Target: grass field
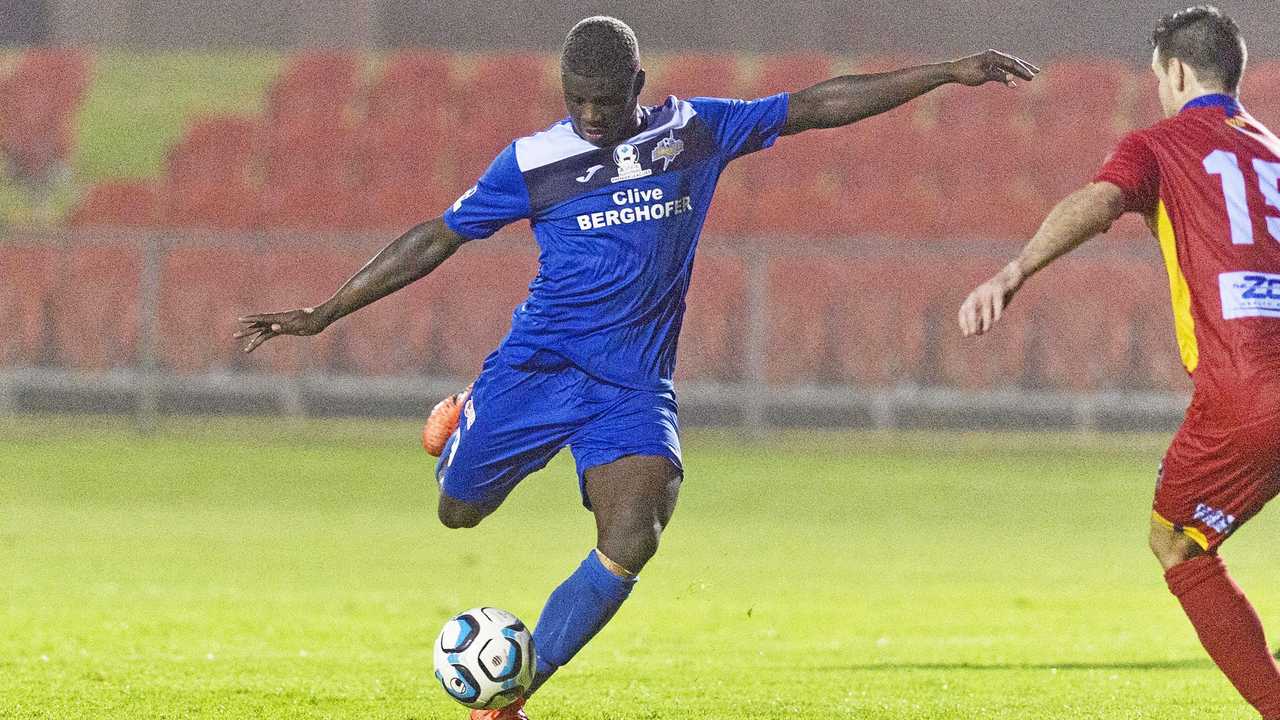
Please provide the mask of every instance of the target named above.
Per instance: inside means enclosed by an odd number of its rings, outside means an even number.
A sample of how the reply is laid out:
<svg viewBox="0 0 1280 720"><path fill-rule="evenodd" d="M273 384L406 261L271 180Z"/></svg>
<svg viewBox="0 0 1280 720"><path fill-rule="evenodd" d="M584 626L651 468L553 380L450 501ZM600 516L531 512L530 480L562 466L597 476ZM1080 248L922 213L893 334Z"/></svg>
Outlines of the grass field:
<svg viewBox="0 0 1280 720"><path fill-rule="evenodd" d="M663 547L616 620L536 698L529 711L537 718L1249 718L1253 715L1206 659L1143 545L1150 488L1163 437L791 435L750 443L728 434L690 433L686 438L688 480ZM591 519L578 503L570 465L563 457L517 490L509 505L475 531L446 531L433 522L433 485L412 425L345 422L297 425L263 421L179 424L145 439L110 421L7 421L0 430L0 718L462 718L431 677L431 641L448 614L480 603L502 606L533 622L545 597L592 546ZM1274 630L1280 626L1278 519L1264 514L1229 544L1225 557Z"/></svg>

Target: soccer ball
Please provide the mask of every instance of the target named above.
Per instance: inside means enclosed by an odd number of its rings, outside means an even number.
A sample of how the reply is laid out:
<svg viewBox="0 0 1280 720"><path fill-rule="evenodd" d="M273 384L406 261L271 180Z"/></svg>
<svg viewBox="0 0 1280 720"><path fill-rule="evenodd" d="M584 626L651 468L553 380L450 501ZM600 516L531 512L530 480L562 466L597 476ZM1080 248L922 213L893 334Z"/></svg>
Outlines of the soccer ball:
<svg viewBox="0 0 1280 720"><path fill-rule="evenodd" d="M534 677L536 658L532 635L521 621L511 613L490 607L482 607L465 611L450 619L441 631L434 648L435 675L447 693L459 703L474 709L497 709L507 706L529 689Z"/></svg>

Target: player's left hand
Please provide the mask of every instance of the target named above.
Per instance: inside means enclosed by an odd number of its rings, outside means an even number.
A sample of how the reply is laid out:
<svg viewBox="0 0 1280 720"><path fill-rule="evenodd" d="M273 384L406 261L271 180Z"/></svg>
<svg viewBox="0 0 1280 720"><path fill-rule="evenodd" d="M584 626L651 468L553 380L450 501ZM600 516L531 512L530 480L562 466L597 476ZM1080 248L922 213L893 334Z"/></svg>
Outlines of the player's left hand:
<svg viewBox="0 0 1280 720"><path fill-rule="evenodd" d="M951 61L948 65L953 82L970 86L979 86L989 82L1000 82L1010 87L1014 87L1017 79L1030 81L1040 72L1039 68L1024 60L995 50L988 50L982 53Z"/></svg>
<svg viewBox="0 0 1280 720"><path fill-rule="evenodd" d="M974 290L962 304L959 311L959 324L964 337L984 334L998 322L1024 280L1023 274L1019 265L1013 261L997 274Z"/></svg>

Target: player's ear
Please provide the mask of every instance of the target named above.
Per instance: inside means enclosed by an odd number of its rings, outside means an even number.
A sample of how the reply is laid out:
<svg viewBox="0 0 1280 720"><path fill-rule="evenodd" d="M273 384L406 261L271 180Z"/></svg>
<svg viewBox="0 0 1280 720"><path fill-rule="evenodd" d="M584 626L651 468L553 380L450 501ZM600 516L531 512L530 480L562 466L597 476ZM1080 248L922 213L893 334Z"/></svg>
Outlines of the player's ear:
<svg viewBox="0 0 1280 720"><path fill-rule="evenodd" d="M639 98L645 85L646 79L646 75L645 70L641 69L637 71L633 84L633 97Z"/></svg>
<svg viewBox="0 0 1280 720"><path fill-rule="evenodd" d="M1182 60L1176 57L1170 59L1169 64L1168 71L1170 75L1170 83L1173 89L1180 93L1185 91L1187 82L1186 73L1186 67Z"/></svg>

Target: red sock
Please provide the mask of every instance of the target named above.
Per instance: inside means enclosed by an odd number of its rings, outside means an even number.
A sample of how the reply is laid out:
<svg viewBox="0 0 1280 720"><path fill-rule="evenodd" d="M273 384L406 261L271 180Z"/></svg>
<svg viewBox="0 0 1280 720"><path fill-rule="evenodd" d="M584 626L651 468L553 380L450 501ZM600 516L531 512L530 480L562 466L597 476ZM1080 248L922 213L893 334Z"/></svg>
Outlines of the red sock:
<svg viewBox="0 0 1280 720"><path fill-rule="evenodd" d="M1280 720L1280 670L1270 652L1259 617L1243 593L1230 577L1222 560L1217 555L1202 555L1179 564L1166 571L1165 578L1171 592L1177 597L1209 655L1245 699L1267 720Z"/></svg>

